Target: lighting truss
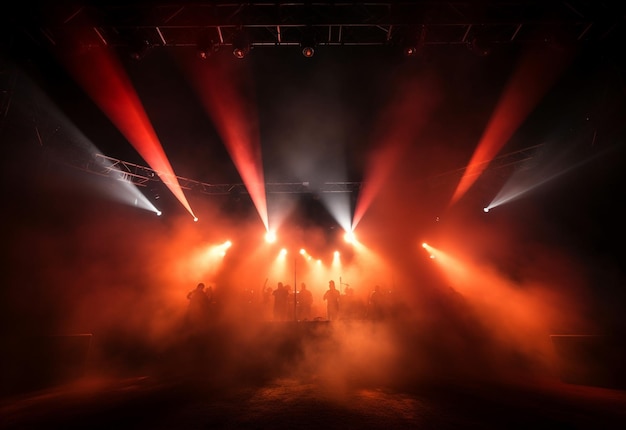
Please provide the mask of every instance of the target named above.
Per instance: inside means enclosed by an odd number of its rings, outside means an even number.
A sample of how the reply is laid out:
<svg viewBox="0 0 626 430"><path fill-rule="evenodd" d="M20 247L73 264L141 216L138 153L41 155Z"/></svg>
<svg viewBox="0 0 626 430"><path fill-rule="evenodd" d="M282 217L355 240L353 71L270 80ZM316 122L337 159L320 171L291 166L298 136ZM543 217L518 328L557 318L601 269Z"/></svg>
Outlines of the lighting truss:
<svg viewBox="0 0 626 430"><path fill-rule="evenodd" d="M389 45L418 31L423 32L422 42L427 45L469 44L477 38L486 43L508 44L512 42L545 41L547 37L558 36L574 41L595 41L617 39L624 29L623 6L616 2L592 2L580 0L558 1L432 1L343 2L339 1L301 2L203 2L173 0L165 2L126 1L96 2L42 2L35 7L29 2L24 2L29 8L14 4L6 12L10 27L23 35L58 47L67 39L84 46L97 45L126 46L138 37L152 46L173 47L197 47L199 34L207 34L219 46L232 46L236 34L245 30L252 47L300 46L307 28L313 30L317 46L341 46L352 45L375 46ZM81 40L76 40L77 34L81 34Z"/></svg>
<svg viewBox="0 0 626 430"><path fill-rule="evenodd" d="M148 167L128 162L101 154L96 154L92 161L80 166L81 170L134 184L143 188L152 182L168 182L168 177ZM284 183L270 182L265 184L266 194L295 194L318 193L350 193L357 192L361 186L361 182L325 182L316 187L311 187L309 182L288 182ZM183 190L212 195L246 194L248 190L243 183L225 184L211 184L187 178L176 176L179 184Z"/></svg>
<svg viewBox="0 0 626 430"><path fill-rule="evenodd" d="M543 145L539 144L528 147L507 153L494 158L491 160L476 164L485 168L476 170L482 173L489 171L505 170L515 166L522 167L535 156L537 152ZM466 171L468 166L467 166L433 176L428 179L428 183L432 186L436 187L451 183L458 183Z"/></svg>

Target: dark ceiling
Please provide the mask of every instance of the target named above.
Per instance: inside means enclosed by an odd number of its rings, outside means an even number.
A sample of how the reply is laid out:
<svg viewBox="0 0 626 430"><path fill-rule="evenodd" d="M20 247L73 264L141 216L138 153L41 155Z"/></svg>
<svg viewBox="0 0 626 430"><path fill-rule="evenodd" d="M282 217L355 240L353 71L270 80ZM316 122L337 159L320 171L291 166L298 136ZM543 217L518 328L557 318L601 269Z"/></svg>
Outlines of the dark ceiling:
<svg viewBox="0 0 626 430"><path fill-rule="evenodd" d="M232 59L232 49L242 35L254 51L253 67L259 83L261 121L272 114L285 117L289 107L275 107L276 88L308 95L301 85L333 75L340 88L322 87L321 93L349 95L352 110L363 110L362 116L345 125L347 134L355 141L349 155L355 165L347 183L329 182L329 191L353 191L361 178L363 142L369 132L360 124L372 121L384 99L384 88L397 73L404 49L410 47L438 58L432 63L456 97L484 93L483 107L493 103L512 64L510 52L532 45L575 45L584 53L577 65L586 72L590 67L609 68L618 66L622 60L625 29L624 6L617 2L573 1L540 1L288 2L93 1L23 2L2 5L2 30L3 66L0 76L3 122L11 122L7 118L20 93L18 74L26 71L85 131L106 156L135 172L139 182L150 177L150 168L132 152L120 150L119 141L125 140L85 101L86 97L56 63L53 56L56 52L106 45L120 51L152 116L158 119L164 107L158 105L159 99L184 100L186 90L174 83L172 66L166 60L172 52L196 52L202 49L215 57ZM177 169L186 185L201 191L221 193L223 187L240 181L233 167L214 168L211 174L193 168L187 161L187 167ZM35 107L25 124L32 129L29 136L42 144L53 140L59 124L47 124ZM167 139L168 132L163 129L165 151L177 167L186 163L182 160L208 155L183 145L182 140ZM456 181L475 144L480 131L476 129L465 133L474 137L454 165L440 167L437 181L452 173ZM275 191L299 192L303 182L299 178L292 184L290 175L275 175ZM303 43L314 43L318 62L314 68L295 57ZM513 164L530 144L515 148L498 160L500 165ZM210 154L214 159L228 159L225 150L217 145ZM188 131L188 140L214 130ZM311 107L318 117L325 108L324 102ZM448 109L450 117L461 112L451 103ZM588 96L583 103L594 106L599 103ZM615 85L619 88L623 71L619 70ZM186 113L185 126L196 118ZM587 78L580 74L570 84ZM209 182L223 185L206 188ZM484 66L475 65L483 56Z"/></svg>
<svg viewBox="0 0 626 430"><path fill-rule="evenodd" d="M389 45L417 40L428 45L480 43L521 43L556 38L572 41L605 41L623 35L624 6L617 2L561 1L469 1L313 2L219 2L153 1L22 2L5 5L4 22L17 31L17 37L26 37L38 42L58 45L70 41L86 45L106 43L115 46L128 46L139 40L153 46L170 46L175 47L196 46L204 37L222 46L232 45L236 34L243 29L253 46L280 46L299 45L308 31L319 45ZM89 37L79 41L72 40L77 27L90 27Z"/></svg>

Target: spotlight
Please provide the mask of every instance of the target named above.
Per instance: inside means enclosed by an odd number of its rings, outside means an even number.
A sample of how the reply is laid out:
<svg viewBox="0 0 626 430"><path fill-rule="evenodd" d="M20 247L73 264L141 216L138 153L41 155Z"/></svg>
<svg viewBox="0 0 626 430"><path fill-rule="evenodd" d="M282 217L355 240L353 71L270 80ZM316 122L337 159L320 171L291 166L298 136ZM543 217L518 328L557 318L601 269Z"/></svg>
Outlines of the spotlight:
<svg viewBox="0 0 626 430"><path fill-rule="evenodd" d="M315 42L315 33L312 27L307 27L304 32L300 45L302 49L302 55L307 58L310 58L314 56L316 43Z"/></svg>
<svg viewBox="0 0 626 430"><path fill-rule="evenodd" d="M301 248L303 249L300 249L299 253L302 255L305 255L306 253L305 249Z"/></svg>
<svg viewBox="0 0 626 430"><path fill-rule="evenodd" d="M483 208L483 211L486 213L488 213L490 209L488 208L490 207L487 207Z"/></svg>
<svg viewBox="0 0 626 430"><path fill-rule="evenodd" d="M267 243L274 243L276 240L276 234L272 231L268 231L265 235L265 239Z"/></svg>
<svg viewBox="0 0 626 430"><path fill-rule="evenodd" d="M247 54L247 50L243 48L237 47L235 47L233 51L233 55L237 58L239 59L243 59L246 55Z"/></svg>
<svg viewBox="0 0 626 430"><path fill-rule="evenodd" d="M313 46L303 46L302 51L303 56L307 58L309 58L313 57L315 51Z"/></svg>
<svg viewBox="0 0 626 430"><path fill-rule="evenodd" d="M239 32L235 37L233 44L233 55L239 59L243 59L248 53L250 49L250 44L247 37L244 32Z"/></svg>
<svg viewBox="0 0 626 430"><path fill-rule="evenodd" d="M196 217L194 217L193 221L196 222L198 221L198 218Z"/></svg>
<svg viewBox="0 0 626 430"><path fill-rule="evenodd" d="M401 43L403 55L406 57L415 57L421 51L425 44L426 34L426 29L423 25L419 28L411 29L405 34Z"/></svg>
<svg viewBox="0 0 626 430"><path fill-rule="evenodd" d="M356 238L353 232L351 231L349 231L344 234L344 240L348 243L354 243L356 240Z"/></svg>
<svg viewBox="0 0 626 430"><path fill-rule="evenodd" d="M157 216L161 216L162 214L162 212L161 211L157 211L156 214Z"/></svg>
<svg viewBox="0 0 626 430"><path fill-rule="evenodd" d="M197 54L200 59L205 60L207 59L215 53L217 53L219 49L219 44L212 40L202 40L198 43L197 50Z"/></svg>
<svg viewBox="0 0 626 430"><path fill-rule="evenodd" d="M418 50L416 46L411 46L406 46L403 48L403 52L406 57L412 57L416 55Z"/></svg>

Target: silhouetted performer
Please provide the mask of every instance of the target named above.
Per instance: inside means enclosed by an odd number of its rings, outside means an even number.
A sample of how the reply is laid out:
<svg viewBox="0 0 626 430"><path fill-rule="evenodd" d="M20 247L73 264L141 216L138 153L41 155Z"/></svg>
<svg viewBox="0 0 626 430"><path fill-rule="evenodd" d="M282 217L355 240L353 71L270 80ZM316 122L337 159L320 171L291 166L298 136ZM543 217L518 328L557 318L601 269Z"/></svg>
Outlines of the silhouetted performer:
<svg viewBox="0 0 626 430"><path fill-rule="evenodd" d="M334 281L330 279L329 284L329 289L324 293L323 300L327 300L327 319L330 321L338 319L339 309L340 291L336 290Z"/></svg>
<svg viewBox="0 0 626 430"><path fill-rule="evenodd" d="M288 305L288 299L289 293L288 289L284 286L282 282L278 282L277 287L272 293L274 297L274 308L273 310L274 320L279 321L283 321L287 319Z"/></svg>
<svg viewBox="0 0 626 430"><path fill-rule="evenodd" d="M196 288L187 294L187 298L189 301L187 317L187 323L193 328L204 328L208 321L210 301L205 291L204 292L205 284L200 282L196 287Z"/></svg>
<svg viewBox="0 0 626 430"><path fill-rule="evenodd" d="M370 295L368 303L368 315L370 319L375 320L381 320L383 316L384 312L384 299L383 294L380 290L380 286L376 285Z"/></svg>
<svg viewBox="0 0 626 430"><path fill-rule="evenodd" d="M207 295L209 305L213 303L214 301L214 297L213 288L214 287L210 286L205 290L206 297Z"/></svg>
<svg viewBox="0 0 626 430"><path fill-rule="evenodd" d="M268 287L263 290L262 302L263 310L263 318L268 320L271 319L272 315L272 296L273 292L271 287L268 286Z"/></svg>
<svg viewBox="0 0 626 430"><path fill-rule="evenodd" d="M306 284L303 282L298 293L299 316L298 314L299 320L309 320L311 317L311 310L313 301L313 297L311 291L307 289Z"/></svg>
<svg viewBox="0 0 626 430"><path fill-rule="evenodd" d="M354 318L358 316L359 308L359 304L357 298L355 297L353 288L346 284L345 294L341 295L340 300L341 304L342 316L343 318L350 319Z"/></svg>

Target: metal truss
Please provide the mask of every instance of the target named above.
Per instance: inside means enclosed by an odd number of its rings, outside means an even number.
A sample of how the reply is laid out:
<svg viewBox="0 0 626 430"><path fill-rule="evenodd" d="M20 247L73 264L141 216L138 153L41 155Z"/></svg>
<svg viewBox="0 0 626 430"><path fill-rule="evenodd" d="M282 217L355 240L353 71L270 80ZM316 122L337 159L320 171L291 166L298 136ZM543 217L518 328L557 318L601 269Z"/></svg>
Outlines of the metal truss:
<svg viewBox="0 0 626 430"><path fill-rule="evenodd" d="M140 187L145 187L154 182L169 183L175 179L166 174L160 173L148 167L124 161L100 154L96 154L90 162L80 164L80 168L88 172L133 184ZM265 194L312 194L335 193L359 193L364 183L353 181L346 181L342 182L325 182L312 186L310 182L265 182ZM175 178L180 186L184 190L210 195L228 195L247 194L248 191L244 183L218 184L212 184L177 176ZM539 144L518 150L496 157L488 162L480 163L486 167L480 172L503 170L514 167L523 168L524 164L531 160L543 145ZM436 187L459 181L468 167L458 169L430 177L426 180L430 186Z"/></svg>
<svg viewBox="0 0 626 430"><path fill-rule="evenodd" d="M545 41L551 38L570 41L594 41L607 40L624 29L623 5L613 2L523 0L501 1L496 0L349 2L334 1L300 2L201 2L180 0L150 1L88 1L77 4L70 2L41 2L35 7L26 0L22 6L13 3L4 16L10 27L21 31L29 37L58 47L67 44L84 46L102 45L130 47L137 43L145 47L197 47L208 42L215 51L223 46L232 46L243 33L251 47L272 46L300 46L306 38L319 46L384 46L411 42L426 45L454 45L478 43L505 44L514 42Z"/></svg>
<svg viewBox="0 0 626 430"><path fill-rule="evenodd" d="M100 154L95 154L94 158L88 163L81 165L81 170L133 184L144 188L152 182L162 182L167 184L175 179L166 174L160 173L148 167L124 161ZM271 183L265 183L266 194L295 194L318 193L350 193L357 192L361 186L361 182L325 182L313 188L309 182ZM248 193L246 186L242 183L226 184L211 184L187 178L176 176L175 178L182 189L210 195L221 195L244 194Z"/></svg>
<svg viewBox="0 0 626 430"><path fill-rule="evenodd" d="M523 168L526 163L535 157L536 154L543 145L539 144L507 153L494 158L491 160L477 164L483 169L477 169L476 175L480 175L489 171L508 171L505 169L514 167ZM468 166L430 177L428 180L429 185L436 187L454 182L458 183L467 170Z"/></svg>

